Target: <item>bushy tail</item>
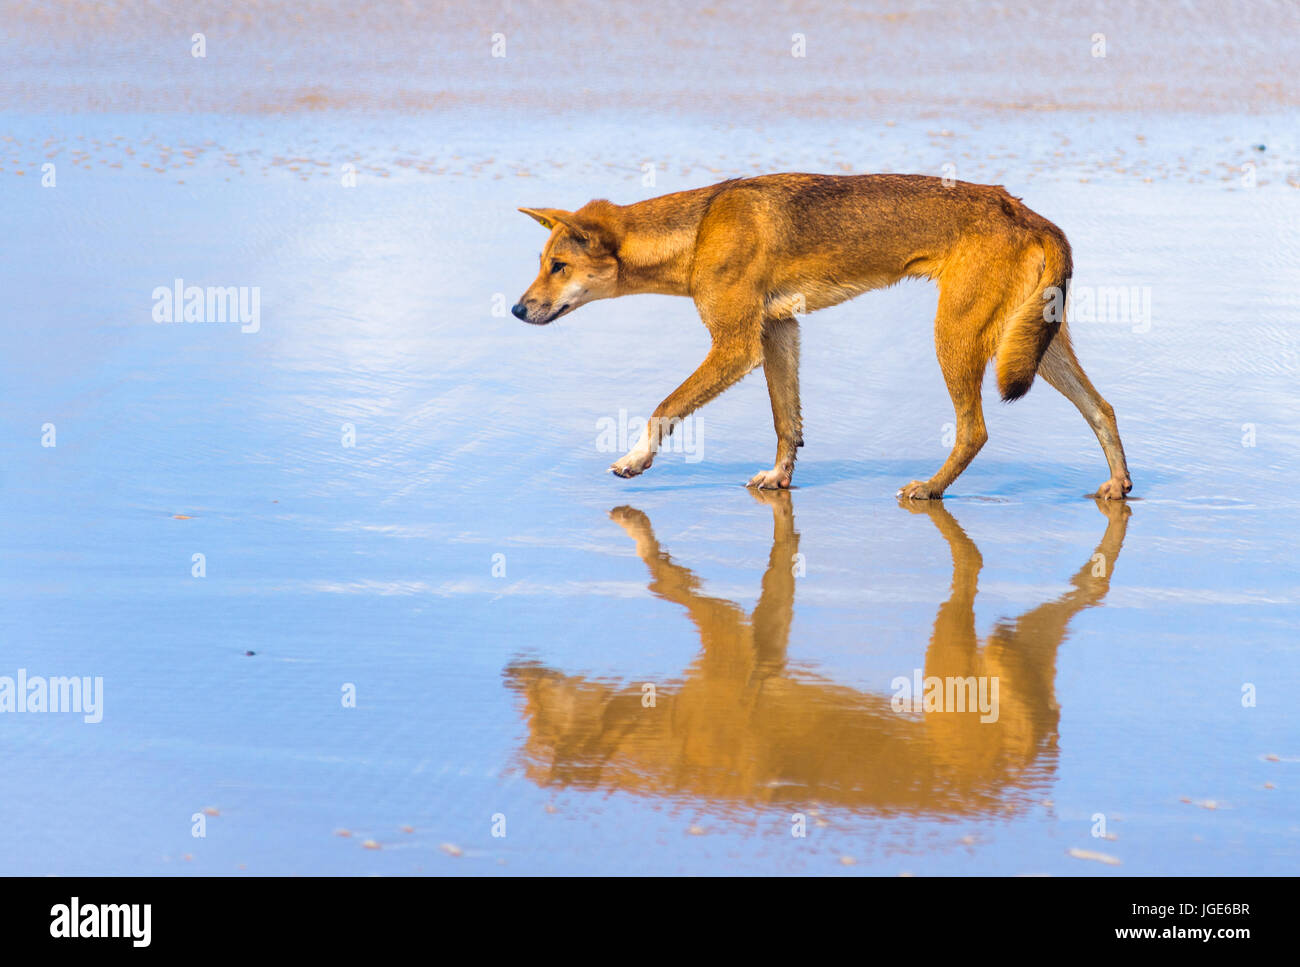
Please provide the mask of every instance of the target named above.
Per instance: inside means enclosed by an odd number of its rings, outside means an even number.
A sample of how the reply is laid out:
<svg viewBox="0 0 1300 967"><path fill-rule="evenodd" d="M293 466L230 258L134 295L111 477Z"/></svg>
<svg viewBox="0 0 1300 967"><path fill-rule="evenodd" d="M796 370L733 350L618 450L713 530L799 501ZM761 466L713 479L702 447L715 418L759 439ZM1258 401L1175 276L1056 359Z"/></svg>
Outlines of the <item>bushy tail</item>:
<svg viewBox="0 0 1300 967"><path fill-rule="evenodd" d="M1030 388L1043 354L1065 320L1065 297L1072 270L1071 250L1064 238L1055 233L1045 232L1039 235L1043 258L1043 266L1035 288L1025 301L1013 311L1006 322L997 347L996 375L1002 399L1009 402L1022 397Z"/></svg>

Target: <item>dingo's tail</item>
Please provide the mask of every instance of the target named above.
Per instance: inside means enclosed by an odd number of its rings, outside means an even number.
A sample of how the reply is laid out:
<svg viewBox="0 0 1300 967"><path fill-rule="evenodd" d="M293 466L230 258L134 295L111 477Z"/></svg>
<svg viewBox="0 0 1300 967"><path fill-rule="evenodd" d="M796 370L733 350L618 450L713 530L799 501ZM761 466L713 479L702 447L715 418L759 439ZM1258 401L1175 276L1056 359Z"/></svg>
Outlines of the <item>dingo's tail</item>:
<svg viewBox="0 0 1300 967"><path fill-rule="evenodd" d="M1022 397L1030 388L1043 354L1065 321L1064 300L1072 269L1070 246L1058 232L1041 232L1038 237L1043 259L1041 272L1029 297L1013 311L1004 326L997 348L996 376L1002 399L1009 402Z"/></svg>

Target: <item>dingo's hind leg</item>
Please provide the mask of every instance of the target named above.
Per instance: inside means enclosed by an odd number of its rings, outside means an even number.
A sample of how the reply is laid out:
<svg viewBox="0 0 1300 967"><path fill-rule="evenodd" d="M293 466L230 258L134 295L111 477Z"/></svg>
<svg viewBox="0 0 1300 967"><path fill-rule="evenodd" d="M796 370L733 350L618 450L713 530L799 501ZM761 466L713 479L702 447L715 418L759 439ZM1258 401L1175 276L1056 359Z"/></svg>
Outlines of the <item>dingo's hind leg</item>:
<svg viewBox="0 0 1300 967"><path fill-rule="evenodd" d="M1132 488L1113 408L1097 391L1083 371L1070 345L1067 332L1064 325L1049 345L1039 366L1039 372L1046 381L1074 403L1094 431L1106 457L1112 477L1098 488L1096 496L1105 499L1122 499Z"/></svg>
<svg viewBox="0 0 1300 967"><path fill-rule="evenodd" d="M900 496L915 499L937 499L966 468L987 440L981 397L984 371L993 353L997 333L990 330L999 310L997 298L987 296L980 297L981 288L973 277L966 285L950 281L941 292L935 330L937 355L953 404L956 417L956 436L953 448L944 464L928 481L912 481L899 491Z"/></svg>
<svg viewBox="0 0 1300 967"><path fill-rule="evenodd" d="M944 368L944 375L953 403L956 419L956 438L953 448L944 464L928 481L912 481L900 490L900 496L915 499L937 499L965 469L987 441L987 433L982 410L981 390L983 373L979 370L972 374L965 366Z"/></svg>

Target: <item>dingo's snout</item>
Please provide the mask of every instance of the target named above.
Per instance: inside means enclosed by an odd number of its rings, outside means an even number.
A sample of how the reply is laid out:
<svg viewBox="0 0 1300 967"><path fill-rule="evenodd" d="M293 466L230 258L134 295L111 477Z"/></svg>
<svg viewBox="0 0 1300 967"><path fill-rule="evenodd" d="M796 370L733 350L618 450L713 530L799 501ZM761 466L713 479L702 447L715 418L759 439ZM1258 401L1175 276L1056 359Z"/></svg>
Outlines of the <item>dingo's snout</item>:
<svg viewBox="0 0 1300 967"><path fill-rule="evenodd" d="M512 314L519 319L533 325L545 325L550 323L570 309L570 304L566 303L556 306L550 302L544 302L524 296L511 310Z"/></svg>

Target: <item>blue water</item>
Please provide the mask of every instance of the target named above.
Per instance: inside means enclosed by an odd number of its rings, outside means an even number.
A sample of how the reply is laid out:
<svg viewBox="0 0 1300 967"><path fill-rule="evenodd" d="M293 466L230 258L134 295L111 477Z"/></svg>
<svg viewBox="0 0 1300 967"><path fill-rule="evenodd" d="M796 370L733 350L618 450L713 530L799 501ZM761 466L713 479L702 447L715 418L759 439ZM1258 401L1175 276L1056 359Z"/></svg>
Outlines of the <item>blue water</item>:
<svg viewBox="0 0 1300 967"><path fill-rule="evenodd" d="M102 676L104 721L66 714L0 714L0 871L7 873L638 872L1057 873L1294 873L1300 857L1298 466L1299 197L1279 164L1248 190L1234 171L1249 125L1193 118L1151 125L1151 138L1180 147L1126 175L1079 150L1062 169L1029 160L972 161L971 179L1002 181L1071 236L1078 283L1150 289L1149 323L1075 323L1083 366L1116 409L1136 487L1126 516L1083 497L1107 476L1097 444L1072 406L1043 383L1013 407L987 399L990 442L937 510L899 507L894 491L940 465L951 410L933 355L933 289L904 285L813 316L803 324L805 446L789 498L759 501L742 484L772 460L770 413L759 374L700 412L699 453L663 455L647 475L626 482L606 474L598 421L646 413L702 359L708 340L689 302L653 296L592 305L544 330L501 313L530 282L544 234L515 207L634 200L763 167L866 170L937 167L949 149L922 146L925 123L850 143L760 130L750 160L716 156L728 133L663 124L611 149L602 123L574 124L551 163L543 152L554 132L517 126L507 148L470 122L419 135L410 123L327 115L282 126L243 119L8 115L17 153L0 172L5 294L0 340L0 674ZM976 656L1007 676L1002 723L982 732L891 712L892 679ZM260 332L231 323L155 323L153 290L185 283L260 287ZM959 129L958 146L978 157L1018 140L1020 121ZM1176 170L1182 146L1230 173ZM643 186L638 158L668 154L655 187ZM39 185L46 150L56 151L57 186ZM639 704L646 682L662 695L658 720ZM802 554L802 574L786 581L786 552ZM358 164L357 187L342 187L341 164ZM1070 849L1107 854L1118 866L1070 856ZM1088 570L1108 539L1104 578Z"/></svg>

